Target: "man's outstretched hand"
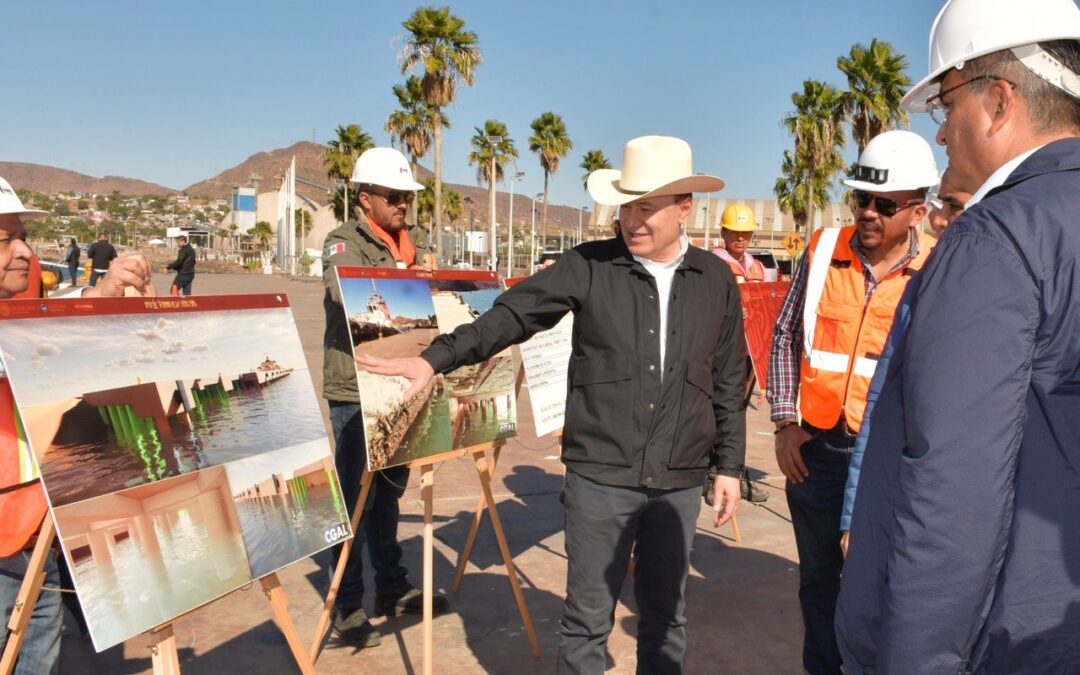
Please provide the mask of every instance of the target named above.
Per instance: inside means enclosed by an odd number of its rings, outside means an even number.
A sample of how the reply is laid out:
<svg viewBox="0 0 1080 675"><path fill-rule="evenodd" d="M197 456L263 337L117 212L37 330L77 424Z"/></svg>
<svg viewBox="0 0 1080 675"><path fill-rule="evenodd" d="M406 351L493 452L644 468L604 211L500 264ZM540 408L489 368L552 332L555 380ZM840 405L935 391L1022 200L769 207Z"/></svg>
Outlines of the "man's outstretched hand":
<svg viewBox="0 0 1080 675"><path fill-rule="evenodd" d="M405 378L410 382L410 386L404 394L404 401L408 401L423 389L430 381L434 375L434 371L427 361L420 357L388 359L360 355L355 358L355 362L367 372L384 376L400 376Z"/></svg>

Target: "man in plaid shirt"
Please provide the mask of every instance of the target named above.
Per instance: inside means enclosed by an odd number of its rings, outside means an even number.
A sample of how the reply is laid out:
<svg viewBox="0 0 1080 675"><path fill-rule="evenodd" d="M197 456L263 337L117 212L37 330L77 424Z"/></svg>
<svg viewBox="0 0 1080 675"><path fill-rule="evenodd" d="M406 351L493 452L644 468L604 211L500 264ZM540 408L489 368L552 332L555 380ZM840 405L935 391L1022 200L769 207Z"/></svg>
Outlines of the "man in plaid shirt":
<svg viewBox="0 0 1080 675"><path fill-rule="evenodd" d="M776 425L776 459L787 480L786 492L800 559L800 601L805 629L802 665L812 675L841 673L841 661L832 627L843 561L839 526L851 451L861 422L867 391L904 287L929 253L933 242L916 229L927 213L927 189L937 183L938 175L931 149L924 139L908 131L889 131L874 138L861 155L854 179L843 181L854 190L856 225L839 229L831 228L816 232L794 275L774 329L769 368L768 398L772 406L771 419Z"/></svg>

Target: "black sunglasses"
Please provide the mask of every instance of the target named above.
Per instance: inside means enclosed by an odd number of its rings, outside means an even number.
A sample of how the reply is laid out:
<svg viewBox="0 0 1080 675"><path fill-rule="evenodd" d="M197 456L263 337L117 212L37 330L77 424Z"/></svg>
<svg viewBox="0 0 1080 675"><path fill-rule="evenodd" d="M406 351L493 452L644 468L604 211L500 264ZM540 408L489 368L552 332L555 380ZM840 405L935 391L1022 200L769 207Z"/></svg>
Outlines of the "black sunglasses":
<svg viewBox="0 0 1080 675"><path fill-rule="evenodd" d="M912 200L901 206L895 200L878 195L874 195L865 191L857 189L853 191L853 196L856 206L861 209L868 208L873 202L875 211L886 218L890 218L894 216L901 210L923 203L921 200Z"/></svg>
<svg viewBox="0 0 1080 675"><path fill-rule="evenodd" d="M411 191L399 191L397 190L384 193L371 190L362 190L370 194L379 196L390 205L411 204L415 197L415 193Z"/></svg>

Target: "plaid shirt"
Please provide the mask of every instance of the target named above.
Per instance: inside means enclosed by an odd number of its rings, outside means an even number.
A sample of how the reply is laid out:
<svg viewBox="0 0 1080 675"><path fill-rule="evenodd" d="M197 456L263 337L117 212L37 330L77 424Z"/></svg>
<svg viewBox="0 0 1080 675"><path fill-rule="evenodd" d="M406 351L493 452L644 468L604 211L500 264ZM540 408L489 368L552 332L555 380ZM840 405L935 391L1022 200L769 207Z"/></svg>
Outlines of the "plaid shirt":
<svg viewBox="0 0 1080 675"><path fill-rule="evenodd" d="M775 422L780 420L797 419L797 398L799 383L801 358L803 354L803 311L806 295L809 255L803 255L792 277L790 288L783 303L774 329L768 370L767 398L771 406L771 420ZM878 284L872 273L870 263L861 250L856 230L849 243L861 261L864 280L865 302L869 302ZM905 267L919 254L918 235L912 229L908 253L884 276L888 276Z"/></svg>

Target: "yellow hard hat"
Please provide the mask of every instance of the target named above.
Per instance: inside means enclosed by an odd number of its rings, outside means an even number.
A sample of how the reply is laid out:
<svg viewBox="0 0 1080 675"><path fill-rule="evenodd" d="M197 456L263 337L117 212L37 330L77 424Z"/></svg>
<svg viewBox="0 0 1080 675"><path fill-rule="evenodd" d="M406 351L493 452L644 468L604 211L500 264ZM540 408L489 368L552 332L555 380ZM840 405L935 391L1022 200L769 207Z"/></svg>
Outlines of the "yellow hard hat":
<svg viewBox="0 0 1080 675"><path fill-rule="evenodd" d="M736 231L740 231L749 232L756 231L757 226L753 212L749 207L744 204L735 204L726 207L722 214L721 223L721 227Z"/></svg>

